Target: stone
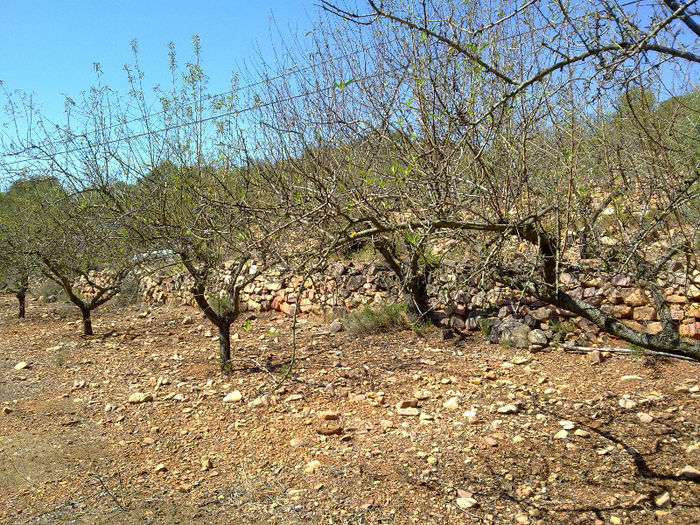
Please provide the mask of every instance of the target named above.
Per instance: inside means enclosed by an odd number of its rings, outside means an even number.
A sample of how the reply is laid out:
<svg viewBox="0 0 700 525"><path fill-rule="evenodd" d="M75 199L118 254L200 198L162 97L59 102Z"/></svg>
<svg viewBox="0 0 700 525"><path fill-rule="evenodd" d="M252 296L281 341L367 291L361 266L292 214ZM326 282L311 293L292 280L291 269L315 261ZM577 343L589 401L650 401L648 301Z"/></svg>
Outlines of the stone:
<svg viewBox="0 0 700 525"><path fill-rule="evenodd" d="M21 370L29 368L29 364L27 362L23 361L19 362L14 366L15 371L16 370Z"/></svg>
<svg viewBox="0 0 700 525"><path fill-rule="evenodd" d="M643 306L639 307L635 307L633 315L634 320L639 321L653 321L657 319L657 314L655 309L651 306Z"/></svg>
<svg viewBox="0 0 700 525"><path fill-rule="evenodd" d="M313 474L319 470L321 466L321 462L318 460L311 460L304 468L304 472L309 474Z"/></svg>
<svg viewBox="0 0 700 525"><path fill-rule="evenodd" d="M628 305L624 304L618 304L613 307L612 313L615 318L620 319L624 319L631 318L634 312L634 308Z"/></svg>
<svg viewBox="0 0 700 525"><path fill-rule="evenodd" d="M431 398L432 396L430 391L426 390L419 390L414 393L414 397L418 400L426 400Z"/></svg>
<svg viewBox="0 0 700 525"><path fill-rule="evenodd" d="M418 399L416 395L416 399L403 400L397 403L396 406L397 409L404 409L414 407L418 407Z"/></svg>
<svg viewBox="0 0 700 525"><path fill-rule="evenodd" d="M561 420L560 422L559 420L560 427L561 425L564 430L572 430L575 428L575 424L573 421L565 420Z"/></svg>
<svg viewBox="0 0 700 525"><path fill-rule="evenodd" d="M697 469L689 465L686 465L681 469L677 472L677 476L683 478L689 479L695 481L700 481L700 471Z"/></svg>
<svg viewBox="0 0 700 525"><path fill-rule="evenodd" d="M236 390L227 394L223 399L223 403L233 403L241 401L243 397L241 392L237 390Z"/></svg>
<svg viewBox="0 0 700 525"><path fill-rule="evenodd" d="M578 437L586 438L590 437L590 432L587 431L582 429L577 429L574 431L574 435Z"/></svg>
<svg viewBox="0 0 700 525"><path fill-rule="evenodd" d="M649 414L644 412L640 412L636 414L640 422L646 424L650 423L655 419Z"/></svg>
<svg viewBox="0 0 700 525"><path fill-rule="evenodd" d="M4 406L2 409L3 414L5 414L7 415L12 413L13 411L13 409L7 406Z"/></svg>
<svg viewBox="0 0 700 525"><path fill-rule="evenodd" d="M600 351L598 350L593 350L587 354L588 360L591 364L600 364L602 361L602 356Z"/></svg>
<svg viewBox="0 0 700 525"><path fill-rule="evenodd" d="M337 333L343 331L344 327L343 321L340 319L335 319L330 325L329 329L331 333Z"/></svg>
<svg viewBox="0 0 700 525"><path fill-rule="evenodd" d="M403 416L407 416L416 417L420 415L420 409L413 407L408 408L398 409L397 410L397 414Z"/></svg>
<svg viewBox="0 0 700 525"><path fill-rule="evenodd" d="M546 346L548 342L548 339L544 331L540 329L532 329L527 335L529 342L534 345L539 345Z"/></svg>
<svg viewBox="0 0 700 525"><path fill-rule="evenodd" d="M361 274L357 274L349 277L346 283L346 288L351 291L356 291L362 287L363 287L366 282L366 278Z"/></svg>
<svg viewBox="0 0 700 525"><path fill-rule="evenodd" d="M167 472L168 469L167 468L164 464L160 463L154 468L154 472L156 473L160 473Z"/></svg>
<svg viewBox="0 0 700 525"><path fill-rule="evenodd" d="M340 419L340 417L338 413L330 410L324 410L326 411L322 411L317 414L318 419L322 421L336 421Z"/></svg>
<svg viewBox="0 0 700 525"><path fill-rule="evenodd" d="M528 337L530 330L529 326L514 319L506 319L502 321L492 323L491 331L488 337L489 342L494 343L499 343L503 345L509 345L518 348L528 348L530 344Z"/></svg>
<svg viewBox="0 0 700 525"><path fill-rule="evenodd" d="M498 406L497 412L503 414L513 414L518 413L519 409L517 405L513 404L509 404L499 407Z"/></svg>
<svg viewBox="0 0 700 525"><path fill-rule="evenodd" d="M622 297L625 304L632 307L637 307L644 306L648 304L648 300L646 294L641 290L637 288L629 288L621 291Z"/></svg>
<svg viewBox="0 0 700 525"><path fill-rule="evenodd" d="M671 498L669 492L664 492L664 493L655 499L655 505L659 508L666 508L671 506Z"/></svg>
<svg viewBox="0 0 700 525"><path fill-rule="evenodd" d="M443 405L444 408L452 410L455 410L459 408L459 403L460 401L458 397L451 397L451 398L444 402Z"/></svg>
<svg viewBox="0 0 700 525"><path fill-rule="evenodd" d="M130 404L139 404L148 402L152 402L154 398L153 398L152 394L148 393L139 392L135 392L130 395L127 401Z"/></svg>
<svg viewBox="0 0 700 525"><path fill-rule="evenodd" d="M622 519L614 515L610 517L610 523L613 525L622 525L623 522Z"/></svg>
<svg viewBox="0 0 700 525"><path fill-rule="evenodd" d="M568 438L569 434L570 433L566 430L563 429L559 431L554 435L554 439L560 440L564 440Z"/></svg>
<svg viewBox="0 0 700 525"><path fill-rule="evenodd" d="M619 400L619 406L622 408L627 409L631 409L637 406L637 403L629 398L623 397L623 398Z"/></svg>
<svg viewBox="0 0 700 525"><path fill-rule="evenodd" d="M201 460L201 470L203 471L207 471L213 468L213 464L211 459L208 457L202 457Z"/></svg>
<svg viewBox="0 0 700 525"><path fill-rule="evenodd" d="M478 502L474 498L468 497L461 497L456 499L456 503L459 508L465 509L474 508L478 506Z"/></svg>

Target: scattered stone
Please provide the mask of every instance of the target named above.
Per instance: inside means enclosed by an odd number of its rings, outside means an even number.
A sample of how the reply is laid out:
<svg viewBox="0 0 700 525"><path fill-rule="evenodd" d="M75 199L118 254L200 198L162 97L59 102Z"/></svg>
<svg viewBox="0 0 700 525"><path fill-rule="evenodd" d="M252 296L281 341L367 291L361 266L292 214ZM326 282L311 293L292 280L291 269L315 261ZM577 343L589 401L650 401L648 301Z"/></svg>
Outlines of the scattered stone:
<svg viewBox="0 0 700 525"><path fill-rule="evenodd" d="M587 431L582 429L577 429L574 431L574 435L579 437L586 438L590 437L590 432Z"/></svg>
<svg viewBox="0 0 700 525"><path fill-rule="evenodd" d="M201 470L203 471L207 471L212 469L213 468L213 464L212 460L208 457L202 457L201 460Z"/></svg>
<svg viewBox="0 0 700 525"><path fill-rule="evenodd" d="M560 422L559 420L560 427L561 425L564 430L573 430L575 427L575 423L571 421L565 420L561 420Z"/></svg>
<svg viewBox="0 0 700 525"><path fill-rule="evenodd" d="M241 401L243 397L241 392L237 390L236 390L227 394L223 399L223 403L232 403Z"/></svg>
<svg viewBox="0 0 700 525"><path fill-rule="evenodd" d="M623 397L619 402L619 406L625 409L631 409L637 406L636 402L628 398Z"/></svg>
<svg viewBox="0 0 700 525"><path fill-rule="evenodd" d="M407 408L403 408L397 409L397 411L398 415L405 416L419 416L420 414L420 409L414 407L411 407Z"/></svg>
<svg viewBox="0 0 700 525"><path fill-rule="evenodd" d="M455 410L459 408L459 401L460 401L458 397L451 397L451 398L444 402L443 405L444 408L452 410Z"/></svg>
<svg viewBox="0 0 700 525"><path fill-rule="evenodd" d="M681 469L677 472L677 476L696 481L700 481L700 471L697 469L689 465L686 465Z"/></svg>
<svg viewBox="0 0 700 525"><path fill-rule="evenodd" d="M660 508L666 508L671 506L671 498L669 492L664 492L663 494L655 499L655 505Z"/></svg>
<svg viewBox="0 0 700 525"><path fill-rule="evenodd" d="M151 445L155 443L155 439L154 439L150 437L147 437L142 440L142 446L146 446Z"/></svg>
<svg viewBox="0 0 700 525"><path fill-rule="evenodd" d="M472 424L476 424L478 421L478 417L475 411L467 411L463 413L463 417L467 419L468 423Z"/></svg>
<svg viewBox="0 0 700 525"><path fill-rule="evenodd" d="M317 414L318 419L322 421L335 421L340 419L340 417L338 413L330 410L325 410L327 411L322 411Z"/></svg>
<svg viewBox="0 0 700 525"><path fill-rule="evenodd" d="M156 473L160 473L167 472L168 469L167 468L164 464L160 463L154 468L154 472Z"/></svg>
<svg viewBox="0 0 700 525"><path fill-rule="evenodd" d="M16 370L21 370L29 368L29 364L27 362L23 361L19 362L14 366L15 371Z"/></svg>
<svg viewBox="0 0 700 525"><path fill-rule="evenodd" d="M417 407L418 403L417 399L412 399L408 400L403 400L396 404L396 408L399 409L404 409L408 408Z"/></svg>
<svg viewBox="0 0 700 525"><path fill-rule="evenodd" d="M622 519L616 516L611 516L610 519L610 523L613 525L622 525L623 522Z"/></svg>
<svg viewBox="0 0 700 525"><path fill-rule="evenodd" d="M344 327L343 321L340 319L335 319L330 325L329 329L331 333L337 333L343 331Z"/></svg>
<svg viewBox="0 0 700 525"><path fill-rule="evenodd" d="M568 438L569 434L570 433L566 430L563 429L559 431L554 435L554 439L560 440L564 440Z"/></svg>
<svg viewBox="0 0 700 525"><path fill-rule="evenodd" d="M650 423L655 419L649 414L644 412L640 412L636 414L638 418L641 423L645 423L646 424Z"/></svg>
<svg viewBox="0 0 700 525"><path fill-rule="evenodd" d="M498 413L507 414L513 414L518 413L519 409L517 405L513 404L509 404L499 407L497 410Z"/></svg>
<svg viewBox="0 0 700 525"><path fill-rule="evenodd" d="M478 502L474 498L468 497L462 497L456 499L457 506L463 509L467 509L474 508L478 506Z"/></svg>
<svg viewBox="0 0 700 525"><path fill-rule="evenodd" d="M485 444L489 446L494 447L498 446L498 444L497 440L489 436L486 436L482 438L482 440Z"/></svg>
<svg viewBox="0 0 700 525"><path fill-rule="evenodd" d="M413 394L417 401L418 400L426 400L431 398L431 394L430 391L424 390L419 390L421 391L417 391Z"/></svg>
<svg viewBox="0 0 700 525"><path fill-rule="evenodd" d="M13 409L7 406L4 406L2 409L3 414L11 414L13 411Z"/></svg>
<svg viewBox="0 0 700 525"><path fill-rule="evenodd" d="M139 404L148 402L152 402L154 398L153 398L152 394L148 393L139 392L135 392L130 395L127 401L130 404Z"/></svg>
<svg viewBox="0 0 700 525"><path fill-rule="evenodd" d="M321 462L318 460L311 460L304 468L304 472L309 474L313 474L319 470L321 466Z"/></svg>
<svg viewBox="0 0 700 525"><path fill-rule="evenodd" d="M591 364L600 364L602 361L602 356L600 351L598 350L593 350L587 354L588 359Z"/></svg>

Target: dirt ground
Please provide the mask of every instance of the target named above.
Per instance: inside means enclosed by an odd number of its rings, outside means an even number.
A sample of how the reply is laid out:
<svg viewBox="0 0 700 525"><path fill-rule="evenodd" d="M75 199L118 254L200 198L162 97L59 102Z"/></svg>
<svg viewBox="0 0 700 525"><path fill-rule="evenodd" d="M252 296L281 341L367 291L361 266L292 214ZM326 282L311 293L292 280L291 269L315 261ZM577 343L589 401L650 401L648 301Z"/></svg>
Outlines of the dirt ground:
<svg viewBox="0 0 700 525"><path fill-rule="evenodd" d="M95 337L81 337L75 311L67 305L31 302L27 320L13 319L15 305L9 296L0 298L0 522L5 523L189 523L369 524L538 523L700 523L700 482L678 474L685 466L700 469L700 366L691 362L616 354L595 365L586 356L554 350L538 354L482 343L480 334L443 341L440 331L363 334L329 333L326 320L301 320L296 364L282 389L270 392L290 358L290 320L284 317L264 316L236 323L237 362L229 375L220 372L212 328L194 308L139 306L95 312ZM153 401L128 403L129 396L138 392L152 395ZM222 402L232 391L242 394L240 401Z"/></svg>

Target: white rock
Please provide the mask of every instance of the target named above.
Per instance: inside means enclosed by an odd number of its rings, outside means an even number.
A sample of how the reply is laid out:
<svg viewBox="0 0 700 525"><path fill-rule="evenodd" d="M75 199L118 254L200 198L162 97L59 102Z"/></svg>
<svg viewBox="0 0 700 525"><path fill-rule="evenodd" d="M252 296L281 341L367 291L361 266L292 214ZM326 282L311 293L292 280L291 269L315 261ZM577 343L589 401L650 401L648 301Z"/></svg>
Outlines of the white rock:
<svg viewBox="0 0 700 525"><path fill-rule="evenodd" d="M153 397L150 393L136 392L130 395L127 402L130 404L138 404L148 402L153 402Z"/></svg>
<svg viewBox="0 0 700 525"><path fill-rule="evenodd" d="M22 370L28 368L29 368L29 364L26 362L23 361L18 363L14 366L15 371L16 370Z"/></svg>
<svg viewBox="0 0 700 525"><path fill-rule="evenodd" d="M223 402L226 403L233 403L241 401L243 397L240 391L236 390L229 393L223 398Z"/></svg>
<svg viewBox="0 0 700 525"><path fill-rule="evenodd" d="M561 430L554 435L554 439L560 440L564 440L568 438L569 434L570 433L566 430Z"/></svg>
<svg viewBox="0 0 700 525"><path fill-rule="evenodd" d="M499 407L497 410L498 413L507 414L513 414L518 412L519 410L517 405L513 404L509 404Z"/></svg>
<svg viewBox="0 0 700 525"><path fill-rule="evenodd" d="M443 403L443 407L447 409L454 410L459 408L459 401L460 401L458 397L452 397Z"/></svg>
<svg viewBox="0 0 700 525"><path fill-rule="evenodd" d="M636 402L628 398L621 398L619 402L619 406L625 409L631 409L637 406Z"/></svg>
<svg viewBox="0 0 700 525"><path fill-rule="evenodd" d="M463 509L467 509L472 508L478 506L478 502L473 498L469 497L465 497L463 498L457 498L456 501L457 506Z"/></svg>

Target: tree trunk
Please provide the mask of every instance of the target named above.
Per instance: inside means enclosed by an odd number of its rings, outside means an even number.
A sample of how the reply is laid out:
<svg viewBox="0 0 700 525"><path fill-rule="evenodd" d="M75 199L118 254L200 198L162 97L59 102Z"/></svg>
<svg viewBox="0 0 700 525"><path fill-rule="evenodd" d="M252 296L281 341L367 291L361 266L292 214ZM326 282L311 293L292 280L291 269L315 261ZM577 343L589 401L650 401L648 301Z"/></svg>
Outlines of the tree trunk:
<svg viewBox="0 0 700 525"><path fill-rule="evenodd" d="M15 293L17 300L18 298L19 306L18 318L23 319L26 317L26 294L23 292L18 292L16 295Z"/></svg>
<svg viewBox="0 0 700 525"><path fill-rule="evenodd" d="M430 308L428 303L429 299L427 292L427 275L423 273L410 277L404 299L406 304L408 317L411 322L419 322L424 320L429 312Z"/></svg>
<svg viewBox="0 0 700 525"><path fill-rule="evenodd" d="M81 308L82 317L83 321L83 325L84 335L94 335L92 326L91 317L91 313L90 309L86 308Z"/></svg>
<svg viewBox="0 0 700 525"><path fill-rule="evenodd" d="M223 322L219 327L219 351L222 369L230 361L231 357L230 327L229 323Z"/></svg>

